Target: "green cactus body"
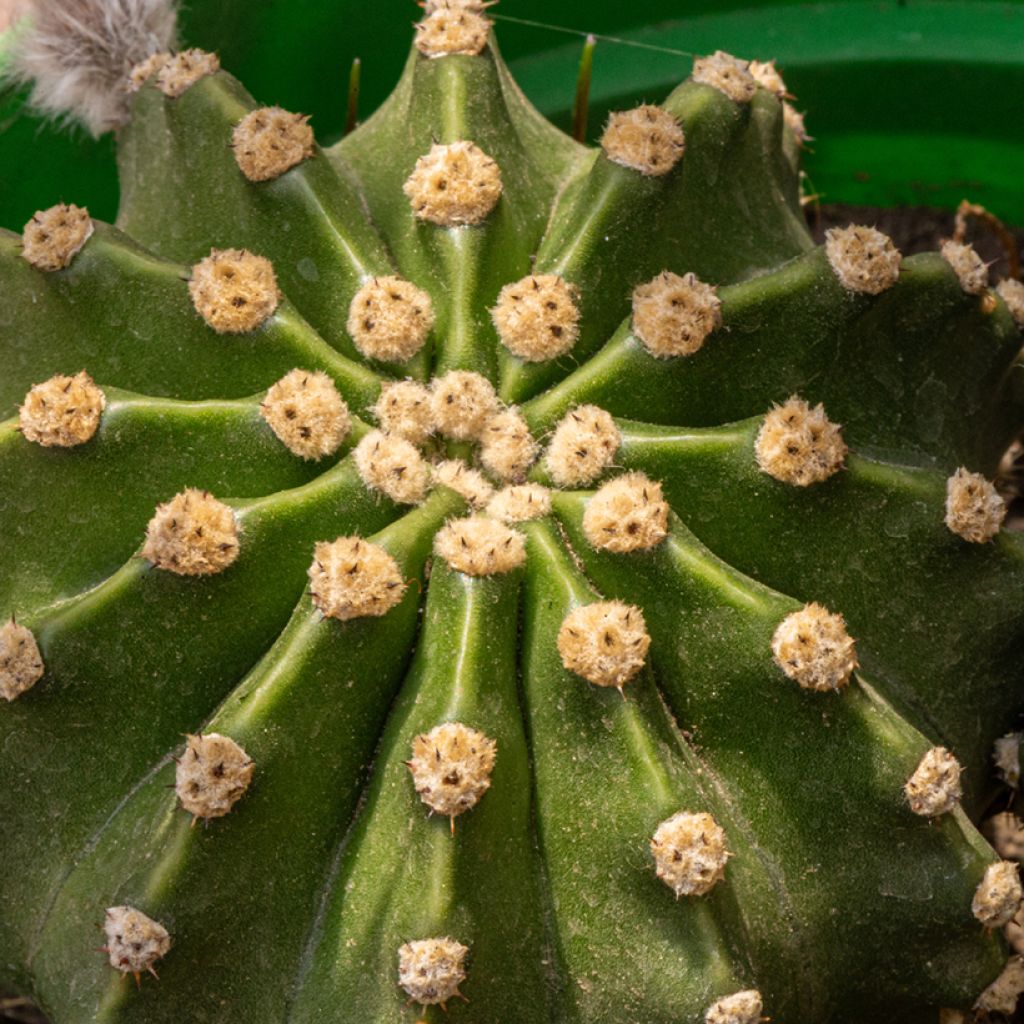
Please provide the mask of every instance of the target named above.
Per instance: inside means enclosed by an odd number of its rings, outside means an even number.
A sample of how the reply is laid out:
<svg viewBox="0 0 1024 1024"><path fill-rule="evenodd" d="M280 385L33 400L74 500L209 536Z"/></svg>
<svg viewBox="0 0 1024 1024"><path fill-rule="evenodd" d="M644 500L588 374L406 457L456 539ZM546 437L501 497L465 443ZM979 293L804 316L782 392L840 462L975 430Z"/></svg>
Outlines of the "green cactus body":
<svg viewBox="0 0 1024 1024"><path fill-rule="evenodd" d="M317 148L300 117L264 110L212 63L181 90L167 85L206 57L156 64L119 135L123 201L116 228L64 207L0 238L3 277L0 502L0 689L9 699L0 710L0 979L36 995L56 1024L370 1020L582 1024L933 1021L939 1007L971 1007L1006 958L997 930L1020 903L1019 882L970 824L984 800L991 747L1020 711L1024 628L1024 543L1006 531L989 476L1024 421L1020 310L945 253L901 259L881 235L840 235L815 249L799 212L798 138L778 93L724 54L705 59L665 103L613 119L597 151L572 142L531 109L502 63L480 6L429 7L401 81L384 107L330 150ZM88 226L84 239L53 256L68 223Z"/></svg>

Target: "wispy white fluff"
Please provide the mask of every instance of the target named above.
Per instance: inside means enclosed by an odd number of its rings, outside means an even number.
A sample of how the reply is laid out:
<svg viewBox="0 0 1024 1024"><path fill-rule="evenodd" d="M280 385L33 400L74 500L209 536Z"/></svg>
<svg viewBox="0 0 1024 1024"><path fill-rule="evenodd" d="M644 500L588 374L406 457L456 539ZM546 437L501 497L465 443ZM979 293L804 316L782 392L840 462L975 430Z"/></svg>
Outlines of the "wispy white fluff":
<svg viewBox="0 0 1024 1024"><path fill-rule="evenodd" d="M124 122L127 107L126 78L133 65L152 54L173 48L176 42L176 0L28 0L24 29L17 38L5 75L13 81L33 84L30 103L37 111L65 123L78 121L97 137Z"/></svg>

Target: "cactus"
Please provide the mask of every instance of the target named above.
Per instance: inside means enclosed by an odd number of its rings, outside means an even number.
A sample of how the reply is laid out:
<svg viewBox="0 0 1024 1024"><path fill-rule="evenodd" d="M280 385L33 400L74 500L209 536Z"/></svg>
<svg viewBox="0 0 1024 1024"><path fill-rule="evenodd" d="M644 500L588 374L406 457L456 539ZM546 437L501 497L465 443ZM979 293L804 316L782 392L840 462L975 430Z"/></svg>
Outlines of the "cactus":
<svg viewBox="0 0 1024 1024"><path fill-rule="evenodd" d="M428 3L398 88L376 114L327 150L301 115L258 105L209 53L155 54L133 68L118 144L123 197L116 227L61 203L0 238L5 289L0 576L1 976L38 999L55 1022L595 1022L935 1021L938 1007L970 1008L1003 969L1001 927L1020 905L1020 881L970 824L985 800L992 745L1019 712L1024 630L1024 549L989 478L1024 421L1020 283L989 289L986 269L967 245L904 259L879 231L852 226L814 247L800 210L801 123L773 66L712 54L663 103L613 115L596 149L567 138L530 107L501 61L484 4Z"/></svg>

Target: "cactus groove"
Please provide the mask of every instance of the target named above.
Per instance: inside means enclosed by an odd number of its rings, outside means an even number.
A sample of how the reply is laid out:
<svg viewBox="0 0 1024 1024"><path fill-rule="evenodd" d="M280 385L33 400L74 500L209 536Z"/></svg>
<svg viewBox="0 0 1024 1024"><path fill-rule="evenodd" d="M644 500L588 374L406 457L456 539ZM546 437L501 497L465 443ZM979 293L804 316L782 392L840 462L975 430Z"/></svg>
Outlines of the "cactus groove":
<svg viewBox="0 0 1024 1024"><path fill-rule="evenodd" d="M135 69L129 121L118 131L122 202L116 226L60 204L1 238L0 396L0 682L0 980L35 996L57 1024L408 1022L467 1024L849 1024L935 1021L939 1007L971 1008L1007 955L996 926L1020 904L1020 882L970 823L985 799L992 746L1020 713L1024 634L1024 541L999 528L1004 510L988 481L1024 419L1021 322L963 248L902 259L885 235L860 227L815 248L800 213L798 121L774 66L712 54L661 104L614 115L599 148L576 144L532 110L500 58L483 3L429 3L400 82L383 107L334 146L321 150L301 114L259 106L218 62L194 50Z"/></svg>

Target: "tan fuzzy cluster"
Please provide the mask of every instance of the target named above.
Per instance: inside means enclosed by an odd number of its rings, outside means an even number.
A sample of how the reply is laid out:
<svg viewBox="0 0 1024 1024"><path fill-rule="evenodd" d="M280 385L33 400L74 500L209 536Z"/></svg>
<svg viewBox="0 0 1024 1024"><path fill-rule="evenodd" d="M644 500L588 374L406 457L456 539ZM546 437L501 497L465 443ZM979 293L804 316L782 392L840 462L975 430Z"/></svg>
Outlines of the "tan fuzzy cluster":
<svg viewBox="0 0 1024 1024"><path fill-rule="evenodd" d="M826 233L825 251L831 266L840 282L848 291L876 295L893 286L899 277L902 256L888 235L874 228L860 225L850 225L843 228L831 228Z"/></svg>
<svg viewBox="0 0 1024 1024"><path fill-rule="evenodd" d="M996 287L997 294L1002 298L1018 327L1024 329L1024 282L1011 278L1007 278L1000 281Z"/></svg>
<svg viewBox="0 0 1024 1024"><path fill-rule="evenodd" d="M829 611L818 603L811 603L785 617L775 631L771 644L775 662L789 678L797 682L803 688L820 692L837 691L846 686L853 671L858 667L855 642L847 632L843 615Z"/></svg>
<svg viewBox="0 0 1024 1024"><path fill-rule="evenodd" d="M551 498L548 489L538 484L528 483L507 487L495 493L485 509L490 517L506 523L522 522L546 516L550 512Z"/></svg>
<svg viewBox="0 0 1024 1024"><path fill-rule="evenodd" d="M660 176L669 172L683 156L685 145L684 131L678 121L664 109L654 105L644 104L631 110L612 113L601 139L601 146L608 160L649 176Z"/></svg>
<svg viewBox="0 0 1024 1024"><path fill-rule="evenodd" d="M94 224L86 208L70 204L60 203L45 210L37 211L23 228L21 256L31 265L42 271L51 272L66 268L92 235L94 230Z"/></svg>
<svg viewBox="0 0 1024 1024"><path fill-rule="evenodd" d="M988 866L972 900L972 913L986 928L993 929L1001 928L1011 920L1022 906L1022 887L1017 863L1012 861L999 861Z"/></svg>
<svg viewBox="0 0 1024 1024"><path fill-rule="evenodd" d="M355 448L354 456L357 469L365 485L372 490L379 491L398 504L416 504L422 501L430 485L430 468L416 448L410 442L399 436L385 434L377 429L368 433Z"/></svg>
<svg viewBox="0 0 1024 1024"><path fill-rule="evenodd" d="M487 420L480 436L480 459L485 469L500 480L509 481L521 481L537 456L539 447L523 417L512 407L494 415Z"/></svg>
<svg viewBox="0 0 1024 1024"><path fill-rule="evenodd" d="M795 136L798 143L802 146L812 139L807 130L805 120L805 114L800 112L791 103L783 102L783 118L784 126Z"/></svg>
<svg viewBox="0 0 1024 1024"><path fill-rule="evenodd" d="M494 489L482 474L472 469L462 459L452 459L441 462L432 468L434 482L447 487L459 494L475 509L483 509L493 497Z"/></svg>
<svg viewBox="0 0 1024 1024"><path fill-rule="evenodd" d="M947 481L947 492L945 510L945 523L950 530L971 543L985 543L992 540L998 533L1006 516L1006 504L992 483L980 474L970 472L961 466Z"/></svg>
<svg viewBox="0 0 1024 1024"><path fill-rule="evenodd" d="M669 507L663 497L660 483L652 481L641 472L626 473L604 484L587 503L583 519L583 529L588 542L596 548L621 553L650 549L661 543L667 534Z"/></svg>
<svg viewBox="0 0 1024 1024"><path fill-rule="evenodd" d="M325 616L343 621L364 616L382 617L402 600L407 585L394 558L383 548L356 536L338 538L332 542L318 542L315 547L314 560L308 571L312 601Z"/></svg>
<svg viewBox="0 0 1024 1024"><path fill-rule="evenodd" d="M621 434L611 414L595 405L584 405L571 410L561 421L553 433L546 452L545 464L555 484L560 487L570 487L590 484L611 466L621 444Z"/></svg>
<svg viewBox="0 0 1024 1024"><path fill-rule="evenodd" d="M193 266L189 283L189 289L194 307L210 327L219 333L245 333L262 325L276 310L281 298L273 267L269 260L244 250L234 249L223 250L213 249L208 256Z"/></svg>
<svg viewBox="0 0 1024 1024"><path fill-rule="evenodd" d="M274 433L290 451L304 459L315 460L334 453L348 434L351 424L349 410L333 382L324 372L294 369L270 388L260 406L261 414Z"/></svg>
<svg viewBox="0 0 1024 1024"><path fill-rule="evenodd" d="M185 751L177 761L175 790L183 808L197 819L211 819L226 815L249 788L254 770L254 763L242 747L230 738L214 733L187 736Z"/></svg>
<svg viewBox="0 0 1024 1024"><path fill-rule="evenodd" d="M787 99L790 95L783 79L778 71L774 60L764 62L753 60L748 63L747 69L757 84L781 99Z"/></svg>
<svg viewBox="0 0 1024 1024"><path fill-rule="evenodd" d="M724 832L709 812L680 812L659 824L649 844L655 860L657 876L678 896L699 896L707 893L723 878L727 861L730 855L726 848Z"/></svg>
<svg viewBox="0 0 1024 1024"><path fill-rule="evenodd" d="M500 170L496 162L470 141L459 141L448 145L435 144L428 153L418 159L403 188L417 218L445 227L477 224L485 219L497 203L502 193L502 182Z"/></svg>
<svg viewBox="0 0 1024 1024"><path fill-rule="evenodd" d="M32 387L19 409L19 428L25 439L46 447L73 447L90 440L98 429L102 413L106 405L105 395L84 370L74 376L56 375L48 380Z"/></svg>
<svg viewBox="0 0 1024 1024"><path fill-rule="evenodd" d="M384 433L404 438L414 444L422 444L433 431L430 393L426 387L414 381L408 380L391 383L383 382L380 396L371 410Z"/></svg>
<svg viewBox="0 0 1024 1024"><path fill-rule="evenodd" d="M107 943L104 951L108 953L111 966L125 973L138 974L145 969L156 976L153 964L167 954L171 945L170 935L163 926L135 908L123 905L107 908L103 928Z"/></svg>
<svg viewBox="0 0 1024 1024"><path fill-rule="evenodd" d="M1009 787L1013 789L1019 788L1021 777L1021 748L1023 735L1019 732L1012 732L995 740L993 748L993 760L998 774Z"/></svg>
<svg viewBox="0 0 1024 1024"><path fill-rule="evenodd" d="M695 59L691 76L693 81L715 88L737 103L750 102L756 93L757 82L749 69L749 64L723 51L717 51L712 55Z"/></svg>
<svg viewBox="0 0 1024 1024"><path fill-rule="evenodd" d="M632 294L632 331L653 356L664 359L692 355L702 347L708 336L722 325L721 304L714 287L703 283L691 272L681 276L665 271L648 282L638 285Z"/></svg>
<svg viewBox="0 0 1024 1024"><path fill-rule="evenodd" d="M434 812L452 818L474 807L489 788L496 755L496 742L482 733L457 722L449 722L436 727L427 733L416 736L413 741L411 759L406 763L411 772L415 789L421 800Z"/></svg>
<svg viewBox="0 0 1024 1024"><path fill-rule="evenodd" d="M561 356L573 348L579 335L578 289L557 274L540 274L526 277L503 287L490 313L500 341L511 353L527 362L541 362Z"/></svg>
<svg viewBox="0 0 1024 1024"><path fill-rule="evenodd" d="M315 149L314 138L308 115L289 112L277 106L254 109L236 125L233 131L231 144L236 162L244 176L255 183L275 179L304 160L313 156Z"/></svg>
<svg viewBox="0 0 1024 1024"><path fill-rule="evenodd" d="M522 534L498 521L477 515L450 521L435 535L434 548L436 554L445 560L451 568L470 576L484 576L507 573L521 566L525 560L525 543Z"/></svg>
<svg viewBox="0 0 1024 1024"><path fill-rule="evenodd" d="M179 52L163 62L156 71L156 86L169 98L178 98L198 81L208 75L212 75L220 70L220 63L217 54L194 48Z"/></svg>
<svg viewBox="0 0 1024 1024"><path fill-rule="evenodd" d="M719 999L709 1007L705 1014L705 1024L760 1024L763 1006L761 993L757 990L744 990Z"/></svg>
<svg viewBox="0 0 1024 1024"><path fill-rule="evenodd" d="M966 244L947 239L940 247L940 255L953 269L964 292L974 295L982 295L988 287L988 267L970 244Z"/></svg>
<svg viewBox="0 0 1024 1024"><path fill-rule="evenodd" d="M487 422L498 410L498 401L493 385L483 375L470 371L453 370L433 380L431 390L431 414L436 431L444 436L457 440L475 440L480 437Z"/></svg>
<svg viewBox="0 0 1024 1024"><path fill-rule="evenodd" d="M827 417L821 404L811 408L806 401L792 395L782 406L775 406L765 417L756 439L755 448L757 462L761 470L781 482L797 486L806 486L826 480L841 469L848 449L842 437L840 426L831 422Z"/></svg>
<svg viewBox="0 0 1024 1024"><path fill-rule="evenodd" d="M1024 956L1018 955L1010 958L999 976L981 993L975 1004L975 1009L983 1012L979 1016L981 1020L989 1020L988 1014L998 1014L1010 1019L1014 1019L1020 997L1024 992Z"/></svg>
<svg viewBox="0 0 1024 1024"><path fill-rule="evenodd" d="M557 646L564 667L597 686L618 688L621 692L623 686L637 675L644 666L651 641L641 609L616 600L597 602L575 608L564 619L557 638Z"/></svg>
<svg viewBox="0 0 1024 1024"><path fill-rule="evenodd" d="M346 328L360 352L366 357L391 362L404 362L418 353L425 343L434 324L434 312L429 294L398 276L381 276L366 281L356 293L350 304Z"/></svg>
<svg viewBox="0 0 1024 1024"><path fill-rule="evenodd" d="M159 72L172 57L170 52L156 52L137 63L130 70L126 84L126 91L130 93L137 92L152 77Z"/></svg>
<svg viewBox="0 0 1024 1024"><path fill-rule="evenodd" d="M456 54L471 56L479 55L486 45L492 23L478 11L458 6L450 8L442 6L436 8L416 25L415 44L420 53L429 58L433 58Z"/></svg>
<svg viewBox="0 0 1024 1024"><path fill-rule="evenodd" d="M914 772L903 787L911 809L916 814L931 818L950 812L958 803L962 793L960 779L962 768L956 758L944 747L934 747L925 753Z"/></svg>
<svg viewBox="0 0 1024 1024"><path fill-rule="evenodd" d="M11 619L0 628L0 696L8 701L12 701L35 685L44 673L44 664L35 637L30 630Z"/></svg>
<svg viewBox="0 0 1024 1024"><path fill-rule="evenodd" d="M235 561L239 553L238 529L233 510L206 491L190 488L177 494L168 502L158 506L147 527L146 539L141 554L157 568L181 575L206 575L220 573Z"/></svg>
<svg viewBox="0 0 1024 1024"><path fill-rule="evenodd" d="M465 979L464 960L469 948L447 937L411 941L402 945L399 950L399 983L411 1000L423 1005L444 1004L453 997L459 995L459 986Z"/></svg>

